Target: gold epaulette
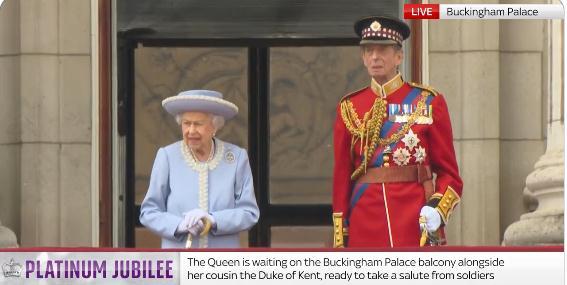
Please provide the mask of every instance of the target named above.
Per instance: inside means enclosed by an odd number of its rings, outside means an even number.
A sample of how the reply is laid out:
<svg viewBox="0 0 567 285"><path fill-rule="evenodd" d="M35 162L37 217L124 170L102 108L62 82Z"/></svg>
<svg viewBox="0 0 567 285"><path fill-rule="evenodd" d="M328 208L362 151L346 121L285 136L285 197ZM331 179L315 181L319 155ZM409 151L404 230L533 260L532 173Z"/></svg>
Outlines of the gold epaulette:
<svg viewBox="0 0 567 285"><path fill-rule="evenodd" d="M367 88L369 87L364 87L362 88L361 88L355 91L349 93L341 98L340 101L341 102L349 97L358 93L362 91Z"/></svg>
<svg viewBox="0 0 567 285"><path fill-rule="evenodd" d="M355 136L362 130L359 130L360 126L362 122L358 117L353 104L351 100L346 100L350 97L359 93L368 87L366 87L359 89L348 94L342 97L339 104L340 106L340 114L343 121L345 125L351 134L351 135Z"/></svg>
<svg viewBox="0 0 567 285"><path fill-rule="evenodd" d="M433 87L417 83L412 82L408 82L409 85L413 87L419 88L430 92L431 94L435 96L439 94L438 93Z"/></svg>

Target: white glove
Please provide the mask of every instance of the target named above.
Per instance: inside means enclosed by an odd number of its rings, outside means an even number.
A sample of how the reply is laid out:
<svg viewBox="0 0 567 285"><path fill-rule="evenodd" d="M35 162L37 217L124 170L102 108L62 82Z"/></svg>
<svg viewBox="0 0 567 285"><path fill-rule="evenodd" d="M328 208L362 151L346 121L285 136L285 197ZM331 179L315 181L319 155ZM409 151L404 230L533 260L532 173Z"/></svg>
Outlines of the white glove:
<svg viewBox="0 0 567 285"><path fill-rule="evenodd" d="M185 213L183 219L178 226L176 230L176 234L184 234L191 233L192 235L196 235L202 231L204 227L202 220L201 222L202 217L206 217L207 213L200 209L198 208L192 210Z"/></svg>
<svg viewBox="0 0 567 285"><path fill-rule="evenodd" d="M429 206L423 206L420 212L420 217L424 217L426 222L425 223L425 227L428 233L432 233L439 229L439 228L441 224L441 217L437 210ZM423 224L420 223L420 229L423 230Z"/></svg>
<svg viewBox="0 0 567 285"><path fill-rule="evenodd" d="M180 222L175 232L177 234L186 234L189 232L189 228L191 228L191 226L189 224L189 220L187 216L184 216L183 220Z"/></svg>
<svg viewBox="0 0 567 285"><path fill-rule="evenodd" d="M198 236L202 231L204 229L204 225L202 221L203 220L198 220L196 224L188 229L188 233L194 236Z"/></svg>
<svg viewBox="0 0 567 285"><path fill-rule="evenodd" d="M213 216L199 208L196 208L188 212L184 213L185 217L185 220L188 220L188 227L190 228L196 225L201 219L206 218L210 222L212 227L216 227L216 222Z"/></svg>

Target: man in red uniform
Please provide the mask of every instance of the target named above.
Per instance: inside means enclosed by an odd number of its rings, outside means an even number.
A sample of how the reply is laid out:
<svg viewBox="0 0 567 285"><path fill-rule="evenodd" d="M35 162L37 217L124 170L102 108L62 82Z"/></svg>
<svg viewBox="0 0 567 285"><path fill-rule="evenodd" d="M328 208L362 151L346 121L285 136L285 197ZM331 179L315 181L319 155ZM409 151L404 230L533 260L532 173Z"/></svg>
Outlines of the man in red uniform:
<svg viewBox="0 0 567 285"><path fill-rule="evenodd" d="M361 38L361 51L363 61L371 78L370 86L347 95L341 99L337 109L337 117L334 127L334 153L335 157L333 203L334 247L383 247L420 246L421 236L428 236L429 244L443 244L443 227L447 222L454 208L460 201L462 186L454 151L451 125L446 103L442 95L428 87L403 81L398 69L403 59L402 43L410 34L409 26L399 19L379 16L362 18L355 23L355 31ZM434 184L432 180L432 172L437 175Z"/></svg>

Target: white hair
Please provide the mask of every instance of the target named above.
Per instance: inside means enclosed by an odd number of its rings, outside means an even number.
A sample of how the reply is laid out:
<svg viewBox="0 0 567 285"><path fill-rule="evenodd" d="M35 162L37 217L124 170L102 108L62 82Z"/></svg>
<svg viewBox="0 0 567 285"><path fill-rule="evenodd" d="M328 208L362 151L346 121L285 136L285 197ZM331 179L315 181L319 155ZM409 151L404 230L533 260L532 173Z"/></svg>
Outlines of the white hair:
<svg viewBox="0 0 567 285"><path fill-rule="evenodd" d="M212 121L214 128L215 126L216 131L218 131L224 126L225 122L225 118L221 116L217 115L212 115Z"/></svg>
<svg viewBox="0 0 567 285"><path fill-rule="evenodd" d="M224 126L225 122L225 118L221 116L212 114L208 114L211 118L212 119L212 123L215 129L215 132L218 131ZM176 121L178 125L181 125L181 118L182 114L177 114L175 117L175 121Z"/></svg>

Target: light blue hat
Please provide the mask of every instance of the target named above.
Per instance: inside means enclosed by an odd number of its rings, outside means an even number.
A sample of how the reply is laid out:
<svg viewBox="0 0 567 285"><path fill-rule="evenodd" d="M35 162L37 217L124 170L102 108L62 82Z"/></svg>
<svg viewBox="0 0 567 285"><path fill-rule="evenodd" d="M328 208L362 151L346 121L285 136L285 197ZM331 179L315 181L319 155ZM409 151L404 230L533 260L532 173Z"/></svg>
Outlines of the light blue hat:
<svg viewBox="0 0 567 285"><path fill-rule="evenodd" d="M238 108L235 104L223 99L223 96L220 92L208 90L190 90L188 91L184 91L175 96L167 98L162 101L162 105L167 112L174 116L186 112L192 112L190 111L210 113L224 117L225 119L229 119L235 116L238 112Z"/></svg>

